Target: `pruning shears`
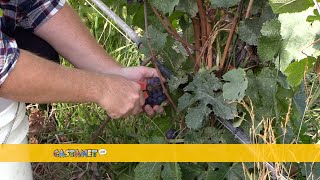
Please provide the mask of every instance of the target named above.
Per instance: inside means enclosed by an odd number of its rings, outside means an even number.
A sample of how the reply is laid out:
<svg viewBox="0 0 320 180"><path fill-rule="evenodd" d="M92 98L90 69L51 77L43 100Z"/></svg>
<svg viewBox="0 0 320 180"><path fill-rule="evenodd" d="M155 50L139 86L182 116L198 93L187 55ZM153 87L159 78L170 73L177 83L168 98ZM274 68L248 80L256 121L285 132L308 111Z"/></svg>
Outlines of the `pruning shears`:
<svg viewBox="0 0 320 180"><path fill-rule="evenodd" d="M140 86L142 91L143 91L144 98L146 99L150 96L149 95L147 91L147 86L148 86L146 82L141 81L137 81L137 82Z"/></svg>

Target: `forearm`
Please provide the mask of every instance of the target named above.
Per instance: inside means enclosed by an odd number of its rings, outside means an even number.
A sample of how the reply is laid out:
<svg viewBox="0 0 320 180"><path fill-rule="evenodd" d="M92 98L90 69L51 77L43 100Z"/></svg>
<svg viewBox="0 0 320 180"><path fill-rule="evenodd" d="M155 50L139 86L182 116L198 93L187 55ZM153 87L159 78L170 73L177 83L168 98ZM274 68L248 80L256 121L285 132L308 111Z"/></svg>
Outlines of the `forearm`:
<svg viewBox="0 0 320 180"><path fill-rule="evenodd" d="M101 90L97 84L102 82L105 78L100 75L75 69L67 68L48 61L25 51L21 50L21 54L17 62L16 66L2 85L0 89L0 96L23 102L43 103L60 102L97 102L97 97Z"/></svg>
<svg viewBox="0 0 320 180"><path fill-rule="evenodd" d="M56 50L76 67L82 69L95 72L104 73L111 73L116 74L119 72L120 66L117 62L115 62L111 56L107 54L103 48L99 45L81 21L79 17L67 3L59 12L45 23L35 30L35 34L39 36L44 39L52 45Z"/></svg>

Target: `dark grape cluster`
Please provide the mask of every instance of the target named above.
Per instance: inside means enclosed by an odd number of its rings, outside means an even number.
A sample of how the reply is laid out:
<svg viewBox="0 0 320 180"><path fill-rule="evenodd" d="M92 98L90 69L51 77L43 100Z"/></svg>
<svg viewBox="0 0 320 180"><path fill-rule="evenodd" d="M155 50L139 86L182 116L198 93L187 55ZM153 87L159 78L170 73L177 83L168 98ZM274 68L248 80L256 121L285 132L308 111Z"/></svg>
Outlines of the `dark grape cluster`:
<svg viewBox="0 0 320 180"><path fill-rule="evenodd" d="M163 90L161 86L160 79L157 77L156 77L148 80L147 84L147 88L146 90L148 94L148 98L147 98L145 103L152 106L157 105L159 105L167 99L166 95L163 92Z"/></svg>

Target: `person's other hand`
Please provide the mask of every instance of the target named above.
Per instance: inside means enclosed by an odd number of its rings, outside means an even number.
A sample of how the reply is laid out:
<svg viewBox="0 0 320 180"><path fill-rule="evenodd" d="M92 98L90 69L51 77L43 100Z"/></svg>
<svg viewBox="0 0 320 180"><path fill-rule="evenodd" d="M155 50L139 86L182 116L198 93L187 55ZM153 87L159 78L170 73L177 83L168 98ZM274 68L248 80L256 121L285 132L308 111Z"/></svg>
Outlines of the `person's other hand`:
<svg viewBox="0 0 320 180"><path fill-rule="evenodd" d="M108 80L102 84L101 83L101 88L100 92L101 96L98 100L99 105L106 110L108 114L111 118L116 119L126 117L130 115L135 115L144 112L142 108L145 102L145 101L140 85L136 82L132 81L120 76L114 75L108 75L107 78Z"/></svg>
<svg viewBox="0 0 320 180"><path fill-rule="evenodd" d="M143 66L139 66L137 67L129 67L123 68L119 71L119 75L120 75L134 81L142 81L147 82L147 79L157 77L159 77L157 71L156 69ZM163 107L162 107L158 105L151 107L150 105L146 105L144 108L144 109L148 116L152 117L156 114L158 113L162 113L164 111ZM162 80L166 80L162 77L160 77Z"/></svg>

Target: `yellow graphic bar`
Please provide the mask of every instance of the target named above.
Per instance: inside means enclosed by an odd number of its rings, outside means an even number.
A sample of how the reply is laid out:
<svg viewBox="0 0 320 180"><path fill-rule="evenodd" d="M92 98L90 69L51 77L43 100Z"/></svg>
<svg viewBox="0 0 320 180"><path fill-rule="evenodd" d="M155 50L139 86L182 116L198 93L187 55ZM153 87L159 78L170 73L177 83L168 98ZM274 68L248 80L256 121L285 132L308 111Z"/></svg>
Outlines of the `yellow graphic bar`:
<svg viewBox="0 0 320 180"><path fill-rule="evenodd" d="M0 161L3 162L320 162L320 145L295 145L291 144L283 145L255 145L233 144L97 144L93 145L87 144L68 144L64 145L60 144L45 144L41 145L37 144L33 145L0 145Z"/></svg>

